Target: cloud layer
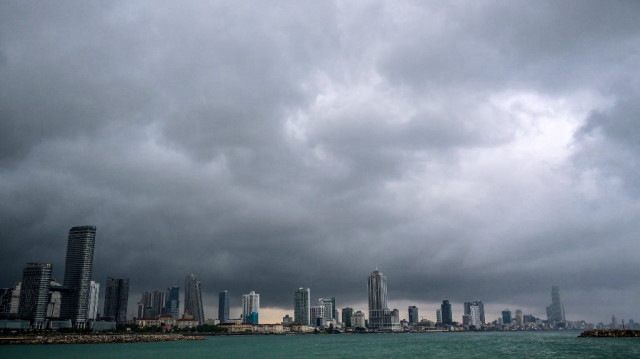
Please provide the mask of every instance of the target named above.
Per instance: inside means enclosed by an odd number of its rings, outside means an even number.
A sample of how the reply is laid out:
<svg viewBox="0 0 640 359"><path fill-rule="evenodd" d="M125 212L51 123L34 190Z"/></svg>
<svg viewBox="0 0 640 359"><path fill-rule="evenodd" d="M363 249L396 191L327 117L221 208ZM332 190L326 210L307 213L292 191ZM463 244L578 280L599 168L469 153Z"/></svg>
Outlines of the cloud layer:
<svg viewBox="0 0 640 359"><path fill-rule="evenodd" d="M251 289L261 294L262 306L278 313L292 310L292 292L299 286L311 287L313 297L337 296L338 306L365 306L367 275L377 267L388 275L391 305L414 303L430 310L444 298L460 305L465 300L482 299L495 314L506 306L526 309L543 318L552 285L560 285L568 318L606 321L612 315L639 318L632 298L640 295L638 175L640 171L639 75L640 35L637 26L638 3L473 1L444 4L437 2L326 2L264 3L136 2L7 2L0 4L0 261L1 287L18 281L25 262L52 261L56 277L62 278L67 230L74 225L92 224L98 226L94 278L104 283L106 276L131 277L132 304L142 292L180 284L190 272L202 280L209 317L215 318L216 292L227 288L237 300Z"/></svg>

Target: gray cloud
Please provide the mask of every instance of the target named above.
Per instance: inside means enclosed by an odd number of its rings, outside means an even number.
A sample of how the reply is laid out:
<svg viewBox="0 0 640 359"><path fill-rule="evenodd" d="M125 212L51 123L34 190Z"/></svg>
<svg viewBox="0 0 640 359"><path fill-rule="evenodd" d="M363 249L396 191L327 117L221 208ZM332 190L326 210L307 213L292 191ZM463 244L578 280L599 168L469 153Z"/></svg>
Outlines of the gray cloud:
<svg viewBox="0 0 640 359"><path fill-rule="evenodd" d="M298 2L294 4L156 3L63 3L7 2L0 4L0 215L1 287L19 280L25 261L50 261L61 279L67 229L73 225L92 224L98 227L94 278L130 276L132 303L145 291L183 284L184 276L194 272L202 281L208 308L215 308L217 290L229 289L236 299L249 290L259 291L264 307L291 312L292 291L299 286L311 286L313 296L337 296L338 305L364 305L367 275L378 265L388 276L393 303L418 303L428 308L446 297L455 303L481 298L494 313L506 306L526 308L543 317L551 285L561 285L570 318L605 322L613 312L624 318L636 315L634 304L620 298L638 296L637 240L638 227L637 174L637 56L640 43L634 1L613 5L596 2L486 2L450 4L411 2Z"/></svg>

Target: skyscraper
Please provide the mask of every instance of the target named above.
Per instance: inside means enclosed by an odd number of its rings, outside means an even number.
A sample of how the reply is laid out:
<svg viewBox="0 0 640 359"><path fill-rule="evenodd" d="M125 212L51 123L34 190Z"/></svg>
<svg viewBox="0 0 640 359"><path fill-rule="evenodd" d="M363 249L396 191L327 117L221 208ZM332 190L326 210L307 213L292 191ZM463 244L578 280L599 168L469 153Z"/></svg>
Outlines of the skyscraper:
<svg viewBox="0 0 640 359"><path fill-rule="evenodd" d="M310 321L312 326L323 326L325 322L325 307L322 305L319 305L315 306L310 306Z"/></svg>
<svg viewBox="0 0 640 359"><path fill-rule="evenodd" d="M179 297L179 287L173 286L168 288L165 297L165 301L166 299L164 310L164 314L172 315L176 320L179 316L179 308L180 304Z"/></svg>
<svg viewBox="0 0 640 359"><path fill-rule="evenodd" d="M164 312L165 300L165 292L157 290L152 292L145 292L142 294L140 302L138 304L138 311L137 318L156 318Z"/></svg>
<svg viewBox="0 0 640 359"><path fill-rule="evenodd" d="M229 292L226 290L219 292L218 313L218 318L221 324L229 320Z"/></svg>
<svg viewBox="0 0 640 359"><path fill-rule="evenodd" d="M244 323L259 324L258 318L260 306L260 299L259 294L256 294L253 290L249 294L245 294L242 296L243 310L242 315Z"/></svg>
<svg viewBox="0 0 640 359"><path fill-rule="evenodd" d="M104 317L111 321L116 321L117 324L126 324L127 309L128 301L129 279L123 279L107 278L104 307Z"/></svg>
<svg viewBox="0 0 640 359"><path fill-rule="evenodd" d="M294 296L294 320L295 324L310 325L310 289L300 287L295 291Z"/></svg>
<svg viewBox="0 0 640 359"><path fill-rule="evenodd" d="M198 321L200 325L205 322L203 306L201 291L201 283L197 279L196 274L191 274L185 278L185 304L184 313L189 313L187 314L193 315L194 319Z"/></svg>
<svg viewBox="0 0 640 359"><path fill-rule="evenodd" d="M441 306L442 324L447 325L453 325L452 309L451 305L449 301L450 300L443 300Z"/></svg>
<svg viewBox="0 0 640 359"><path fill-rule="evenodd" d="M98 307L99 301L99 294L100 284L94 281L90 281L90 290L87 317L88 320L95 320L97 316Z"/></svg>
<svg viewBox="0 0 640 359"><path fill-rule="evenodd" d="M469 324L477 327L485 324L485 318L484 305L482 301L471 301L467 302L464 302L464 315L469 316Z"/></svg>
<svg viewBox="0 0 640 359"><path fill-rule="evenodd" d="M351 327L353 326L352 319L354 312L353 308L349 307L342 309L342 321L344 326L347 327Z"/></svg>
<svg viewBox="0 0 640 359"><path fill-rule="evenodd" d="M410 324L417 324L419 320L418 312L418 308L415 306L409 306L408 309L408 316L409 320L408 320Z"/></svg>
<svg viewBox="0 0 640 359"><path fill-rule="evenodd" d="M319 305L321 305L325 307L324 313L324 317L325 321L327 320L334 319L335 309L335 297L331 297L333 298L320 298L319 301Z"/></svg>
<svg viewBox="0 0 640 359"><path fill-rule="evenodd" d="M512 312L508 309L506 309L502 311L502 320L503 324L511 324L512 322Z"/></svg>
<svg viewBox="0 0 640 359"><path fill-rule="evenodd" d="M387 307L387 277L380 271L377 268L368 278L369 325L372 329L381 330L396 330L399 326L399 318L395 317Z"/></svg>
<svg viewBox="0 0 640 359"><path fill-rule="evenodd" d="M52 265L47 263L28 263L23 271L22 286L20 294L19 311L19 316L24 319L29 319L34 327L39 329L43 328L47 312L47 307L49 296L49 288L51 277Z"/></svg>
<svg viewBox="0 0 640 359"><path fill-rule="evenodd" d="M78 227L72 227L69 231L65 263L65 270L63 286L65 290L61 294L62 301L60 315L62 319L71 319L75 327L83 328L86 324L89 301L90 283L92 276L92 270L96 232L96 226L80 226Z"/></svg>
<svg viewBox="0 0 640 359"><path fill-rule="evenodd" d="M547 314L547 318L549 321L556 322L565 321L565 317L564 306L560 299L560 294L558 286L552 286L551 296L552 298L552 305L547 306L546 310Z"/></svg>

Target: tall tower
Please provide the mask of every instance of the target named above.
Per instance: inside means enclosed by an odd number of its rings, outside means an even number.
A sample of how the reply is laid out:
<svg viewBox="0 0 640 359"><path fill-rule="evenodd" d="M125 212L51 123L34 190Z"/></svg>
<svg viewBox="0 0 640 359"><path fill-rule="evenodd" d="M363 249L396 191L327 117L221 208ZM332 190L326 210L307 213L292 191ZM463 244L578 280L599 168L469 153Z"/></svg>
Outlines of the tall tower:
<svg viewBox="0 0 640 359"><path fill-rule="evenodd" d="M129 279L123 279L107 278L106 288L105 293L104 314L105 317L112 321L116 321L117 324L125 324L126 322L128 299L129 283Z"/></svg>
<svg viewBox="0 0 640 359"><path fill-rule="evenodd" d="M87 313L89 304L90 284L91 280L96 232L96 226L81 226L77 227L72 227L69 231L65 264L65 272L64 277L61 308L60 315L63 319L71 319L75 327L84 328L87 320Z"/></svg>
<svg viewBox="0 0 640 359"><path fill-rule="evenodd" d="M468 315L470 320L469 325L473 325L477 327L485 324L485 320L484 305L482 301L472 301L468 302L464 302L464 315Z"/></svg>
<svg viewBox="0 0 640 359"><path fill-rule="evenodd" d="M204 313L201 292L201 284L197 279L196 274L191 274L185 278L185 304L184 313L189 313L187 314L193 315L194 319L198 321L200 325L204 323Z"/></svg>
<svg viewBox="0 0 640 359"><path fill-rule="evenodd" d="M387 279L382 272L377 269L368 277L368 297L369 319L369 326L374 329L383 330L392 330L396 329L399 323L399 319L393 315L387 306Z"/></svg>
<svg viewBox="0 0 640 359"><path fill-rule="evenodd" d="M565 315L563 303L561 302L560 297L559 286L552 286L551 296L552 300L552 305L547 306L546 310L547 314L547 319L550 321L557 321L555 322L565 321Z"/></svg>
<svg viewBox="0 0 640 359"><path fill-rule="evenodd" d="M245 294L242 296L243 306L242 318L244 323L259 324L258 318L260 305L259 300L259 294L256 294L253 290L249 294Z"/></svg>
<svg viewBox="0 0 640 359"><path fill-rule="evenodd" d="M452 309L451 305L449 301L450 300L443 300L441 306L442 324L449 325L453 325Z"/></svg>
<svg viewBox="0 0 640 359"><path fill-rule="evenodd" d="M164 314L172 315L173 317L177 319L179 315L179 308L180 304L179 297L179 287L173 286L168 288L165 297L165 301L166 299L164 310Z"/></svg>
<svg viewBox="0 0 640 359"><path fill-rule="evenodd" d="M409 306L408 309L408 313L409 323L412 324L417 324L419 320L418 309L416 306Z"/></svg>
<svg viewBox="0 0 640 359"><path fill-rule="evenodd" d="M97 316L98 307L99 299L99 294L100 284L94 281L90 281L90 289L89 302L87 316L87 320L95 320Z"/></svg>
<svg viewBox="0 0 640 359"><path fill-rule="evenodd" d="M219 299L218 318L221 324L229 320L229 292L226 290L219 292Z"/></svg>
<svg viewBox="0 0 640 359"><path fill-rule="evenodd" d="M310 289L301 287L294 292L294 322L297 324L306 325L310 325Z"/></svg>
<svg viewBox="0 0 640 359"><path fill-rule="evenodd" d="M20 294L19 311L19 316L24 319L30 319L35 328L40 329L43 327L47 312L47 308L49 293L49 287L51 279L52 265L47 263L28 263L23 271L22 286Z"/></svg>
<svg viewBox="0 0 640 359"><path fill-rule="evenodd" d="M324 317L325 321L328 320L333 319L337 321L335 317L335 308L336 310L335 301L335 297L331 297L333 298L320 298L319 301L319 305L321 305L325 308L324 313Z"/></svg>

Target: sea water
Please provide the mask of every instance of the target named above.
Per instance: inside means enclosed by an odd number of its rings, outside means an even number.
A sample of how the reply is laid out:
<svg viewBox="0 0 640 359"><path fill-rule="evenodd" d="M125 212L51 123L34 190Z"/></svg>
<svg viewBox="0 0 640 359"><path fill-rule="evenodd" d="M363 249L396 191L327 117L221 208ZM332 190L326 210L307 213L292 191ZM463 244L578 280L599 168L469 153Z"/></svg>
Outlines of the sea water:
<svg viewBox="0 0 640 359"><path fill-rule="evenodd" d="M375 334L297 335L285 335L215 336L198 341L116 344L27 345L0 345L0 358L51 358L130 358L134 359L189 358L401 358L640 358L640 338L577 338L579 332L565 331L561 332L465 332L443 333Z"/></svg>

